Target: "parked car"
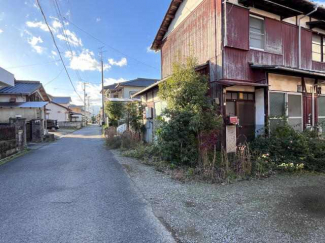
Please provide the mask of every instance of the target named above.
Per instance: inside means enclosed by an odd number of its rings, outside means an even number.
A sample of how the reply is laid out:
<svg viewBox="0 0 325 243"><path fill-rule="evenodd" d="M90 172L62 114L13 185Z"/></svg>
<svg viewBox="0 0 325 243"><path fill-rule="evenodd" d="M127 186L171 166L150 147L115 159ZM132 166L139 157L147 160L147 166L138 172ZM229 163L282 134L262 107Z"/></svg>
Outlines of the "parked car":
<svg viewBox="0 0 325 243"><path fill-rule="evenodd" d="M59 126L57 120L47 120L47 129L55 129L55 130L59 129Z"/></svg>

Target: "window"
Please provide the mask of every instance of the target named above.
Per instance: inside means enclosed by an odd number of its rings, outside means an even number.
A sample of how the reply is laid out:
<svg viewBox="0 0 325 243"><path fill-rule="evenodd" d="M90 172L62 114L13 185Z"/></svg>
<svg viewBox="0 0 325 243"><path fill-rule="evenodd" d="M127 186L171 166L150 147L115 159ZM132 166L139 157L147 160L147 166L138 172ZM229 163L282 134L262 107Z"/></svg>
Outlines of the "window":
<svg viewBox="0 0 325 243"><path fill-rule="evenodd" d="M322 41L321 36L314 34L313 33L312 42L312 59L313 61L317 61L321 62L322 60Z"/></svg>
<svg viewBox="0 0 325 243"><path fill-rule="evenodd" d="M302 131L303 127L302 106L302 98L301 94L282 93L278 92L270 92L269 98L269 102L270 126L271 131L275 129L277 126L282 124L285 117L287 120L289 125L293 127L295 130Z"/></svg>
<svg viewBox="0 0 325 243"><path fill-rule="evenodd" d="M318 123L322 128L324 134L325 130L325 96L319 96L318 99L317 104L318 102L317 108L318 106Z"/></svg>
<svg viewBox="0 0 325 243"><path fill-rule="evenodd" d="M253 16L250 16L250 48L264 50L265 42L265 36L264 19L262 18L257 17Z"/></svg>
<svg viewBox="0 0 325 243"><path fill-rule="evenodd" d="M129 98L133 97L131 96L133 95L137 92L135 91L130 91L129 94Z"/></svg>

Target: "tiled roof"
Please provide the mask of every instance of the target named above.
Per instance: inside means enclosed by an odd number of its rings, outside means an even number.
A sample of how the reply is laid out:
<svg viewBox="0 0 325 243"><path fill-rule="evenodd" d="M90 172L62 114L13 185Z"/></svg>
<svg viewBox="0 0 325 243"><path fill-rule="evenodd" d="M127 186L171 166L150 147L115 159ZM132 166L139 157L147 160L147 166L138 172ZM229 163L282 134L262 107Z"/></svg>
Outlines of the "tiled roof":
<svg viewBox="0 0 325 243"><path fill-rule="evenodd" d="M15 81L15 85L11 87L5 87L1 89L0 90L0 94L17 94L30 95L42 86L40 82L38 81Z"/></svg>
<svg viewBox="0 0 325 243"><path fill-rule="evenodd" d="M52 97L52 102L59 104L67 104L71 102L71 97Z"/></svg>
<svg viewBox="0 0 325 243"><path fill-rule="evenodd" d="M124 82L119 83L120 86L129 86L142 87L146 87L155 83L159 80L157 79L150 79L142 78L138 78L136 79Z"/></svg>
<svg viewBox="0 0 325 243"><path fill-rule="evenodd" d="M14 103L6 102L0 102L0 107L9 107L26 108L41 108L48 104L48 102L18 102Z"/></svg>

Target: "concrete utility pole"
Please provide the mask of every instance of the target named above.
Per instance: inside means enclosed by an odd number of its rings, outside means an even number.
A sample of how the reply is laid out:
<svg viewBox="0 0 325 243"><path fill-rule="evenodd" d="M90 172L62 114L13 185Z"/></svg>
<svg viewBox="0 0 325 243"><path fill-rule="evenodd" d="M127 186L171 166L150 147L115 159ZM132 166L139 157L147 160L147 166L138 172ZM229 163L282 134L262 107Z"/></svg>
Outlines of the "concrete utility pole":
<svg viewBox="0 0 325 243"><path fill-rule="evenodd" d="M86 107L86 99L87 95L86 90L86 84L89 84L85 82L83 83L84 87L83 89L84 93L84 115L86 119L86 112L87 114Z"/></svg>
<svg viewBox="0 0 325 243"><path fill-rule="evenodd" d="M101 66L101 72L102 76L101 74L102 90L102 125L105 125L106 121L105 123L105 117L104 100L105 97L104 92L104 76L103 59L103 53L102 48L104 47L99 48L100 50Z"/></svg>

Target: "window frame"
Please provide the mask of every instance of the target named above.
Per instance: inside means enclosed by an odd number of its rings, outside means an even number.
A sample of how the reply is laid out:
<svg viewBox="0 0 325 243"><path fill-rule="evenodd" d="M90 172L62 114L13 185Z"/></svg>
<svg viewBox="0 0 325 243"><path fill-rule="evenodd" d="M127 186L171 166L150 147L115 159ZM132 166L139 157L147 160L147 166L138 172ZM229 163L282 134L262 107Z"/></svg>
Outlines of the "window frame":
<svg viewBox="0 0 325 243"><path fill-rule="evenodd" d="M311 43L312 47L312 61L320 63L324 63L325 61L325 35L321 35L323 34L313 32L312 35L314 35L319 36L321 41L320 43L320 47L321 53L320 52L321 58L321 60L320 61L316 60L313 59L313 53L316 53L313 50L313 38Z"/></svg>
<svg viewBox="0 0 325 243"><path fill-rule="evenodd" d="M266 38L265 23L265 18L258 16L250 14L249 17L249 49L261 51L265 51ZM263 49L255 47L252 47L251 44L251 18L256 18L254 19L262 20L263 22L263 34L257 33L253 33L256 34L260 35L264 38L262 38L263 42Z"/></svg>
<svg viewBox="0 0 325 243"><path fill-rule="evenodd" d="M269 91L269 92L268 96L269 98L271 93L280 93L285 94L285 116L288 123L289 121L289 119L301 119L301 127L300 131L303 131L304 127L303 124L304 120L303 105L303 98L302 93L295 92L277 91ZM289 117L289 95L295 95L300 96L301 102L301 117ZM268 108L269 120L279 120L279 118L272 118L270 117L271 107L271 102L270 97L268 100Z"/></svg>
<svg viewBox="0 0 325 243"><path fill-rule="evenodd" d="M323 98L325 98L325 95L318 95L317 100L317 120L318 122L316 123L319 123L319 119L325 119L325 116L320 116L319 114L319 110L318 99L322 97Z"/></svg>

